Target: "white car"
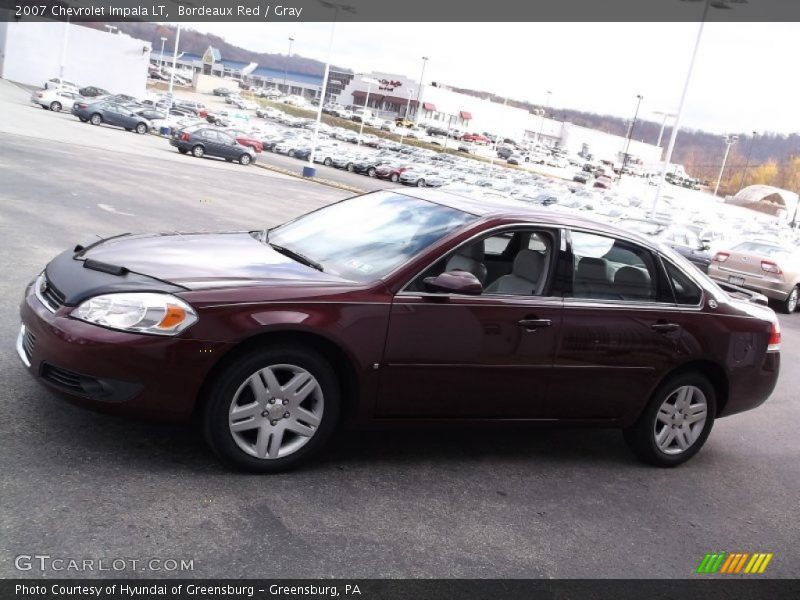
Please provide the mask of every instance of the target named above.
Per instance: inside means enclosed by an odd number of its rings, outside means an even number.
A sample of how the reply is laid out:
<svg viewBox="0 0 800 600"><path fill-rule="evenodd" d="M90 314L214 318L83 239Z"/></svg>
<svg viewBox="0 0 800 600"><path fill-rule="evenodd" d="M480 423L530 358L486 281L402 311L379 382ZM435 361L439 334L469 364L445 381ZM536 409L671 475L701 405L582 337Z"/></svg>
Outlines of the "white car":
<svg viewBox="0 0 800 600"><path fill-rule="evenodd" d="M83 100L83 97L75 90L63 88L61 89L47 89L34 91L31 96L31 102L38 105L42 106L42 108L49 109L55 112L59 112L62 110L71 110L75 102Z"/></svg>
<svg viewBox="0 0 800 600"><path fill-rule="evenodd" d="M56 77L58 78L53 78L44 83L44 89L67 89L71 91L78 92L80 88L75 83Z"/></svg>

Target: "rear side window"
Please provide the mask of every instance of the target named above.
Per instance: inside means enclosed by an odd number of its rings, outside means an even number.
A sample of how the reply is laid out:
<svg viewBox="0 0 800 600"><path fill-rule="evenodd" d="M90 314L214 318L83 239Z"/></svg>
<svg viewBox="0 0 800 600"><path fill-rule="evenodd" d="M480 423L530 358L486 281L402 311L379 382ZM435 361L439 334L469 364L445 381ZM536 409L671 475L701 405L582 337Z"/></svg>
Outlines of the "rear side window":
<svg viewBox="0 0 800 600"><path fill-rule="evenodd" d="M580 232L571 232L573 255L573 264L572 297L637 302L658 301L658 266L651 252L634 244L611 237Z"/></svg>
<svg viewBox="0 0 800 600"><path fill-rule="evenodd" d="M664 264L667 274L673 289L676 303L680 305L688 305L695 306L700 303L702 296L702 291L698 285L693 282L690 278L677 267L665 260Z"/></svg>

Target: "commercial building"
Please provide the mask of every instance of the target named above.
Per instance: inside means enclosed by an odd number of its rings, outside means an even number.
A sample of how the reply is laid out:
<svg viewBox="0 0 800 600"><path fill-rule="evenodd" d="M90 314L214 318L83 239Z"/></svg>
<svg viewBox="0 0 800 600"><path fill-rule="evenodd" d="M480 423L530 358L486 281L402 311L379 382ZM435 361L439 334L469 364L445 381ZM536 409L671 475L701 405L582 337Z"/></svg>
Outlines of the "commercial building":
<svg viewBox="0 0 800 600"><path fill-rule="evenodd" d="M145 93L151 50L151 43L123 34L94 29L65 22L19 20L0 22L0 77L16 82L42 87L47 80L59 76L80 86L94 85L118 93L141 96Z"/></svg>
<svg viewBox="0 0 800 600"><path fill-rule="evenodd" d="M420 87L418 82L403 75L383 72L373 72L355 76L335 99L343 105L368 106L378 117L387 119L405 115L407 110L409 118L422 125L436 125L445 129L458 129L465 132L487 132L519 141L549 147L558 146L574 154L590 154L599 159L622 163L627 142L626 138L531 113L527 110L468 94L460 93L441 84L433 83ZM629 153L631 161L647 165L658 163L661 157L661 147L631 139ZM378 84L368 84L368 80L377 80Z"/></svg>

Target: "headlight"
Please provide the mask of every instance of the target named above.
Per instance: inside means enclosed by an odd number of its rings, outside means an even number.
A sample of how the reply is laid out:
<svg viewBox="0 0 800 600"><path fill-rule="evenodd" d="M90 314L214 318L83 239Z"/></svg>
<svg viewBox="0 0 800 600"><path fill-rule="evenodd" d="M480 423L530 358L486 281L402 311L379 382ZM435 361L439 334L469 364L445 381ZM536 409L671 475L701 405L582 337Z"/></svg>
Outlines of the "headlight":
<svg viewBox="0 0 800 600"><path fill-rule="evenodd" d="M177 335L195 323L198 319L197 314L191 306L182 300L169 294L151 293L115 293L97 296L83 302L72 313L73 317L91 323L118 330L161 335Z"/></svg>

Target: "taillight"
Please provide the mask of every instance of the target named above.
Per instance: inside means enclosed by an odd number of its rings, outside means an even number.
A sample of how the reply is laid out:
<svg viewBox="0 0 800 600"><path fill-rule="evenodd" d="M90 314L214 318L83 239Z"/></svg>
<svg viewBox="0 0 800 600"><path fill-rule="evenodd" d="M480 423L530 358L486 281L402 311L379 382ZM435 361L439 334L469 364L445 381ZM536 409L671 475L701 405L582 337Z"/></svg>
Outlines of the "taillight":
<svg viewBox="0 0 800 600"><path fill-rule="evenodd" d="M83 109L87 108L89 104L81 103L79 105L78 103L78 108Z"/></svg>
<svg viewBox="0 0 800 600"><path fill-rule="evenodd" d="M780 326L779 322L776 320L772 322L772 327L767 349L768 352L776 352L780 351L781 341L781 335Z"/></svg>
<svg viewBox="0 0 800 600"><path fill-rule="evenodd" d="M181 136L181 140L183 141L187 141L188 142L190 138L189 134L185 132L183 132Z"/></svg>
<svg viewBox="0 0 800 600"><path fill-rule="evenodd" d="M762 271L779 275L783 273L778 265L772 261L766 260L761 260L761 267Z"/></svg>
<svg viewBox="0 0 800 600"><path fill-rule="evenodd" d="M717 252L715 256L713 257L713 261L720 262L725 262L729 257L731 255L727 252Z"/></svg>
<svg viewBox="0 0 800 600"><path fill-rule="evenodd" d="M42 93L37 93L36 96L37 98L41 98L45 95Z"/></svg>

